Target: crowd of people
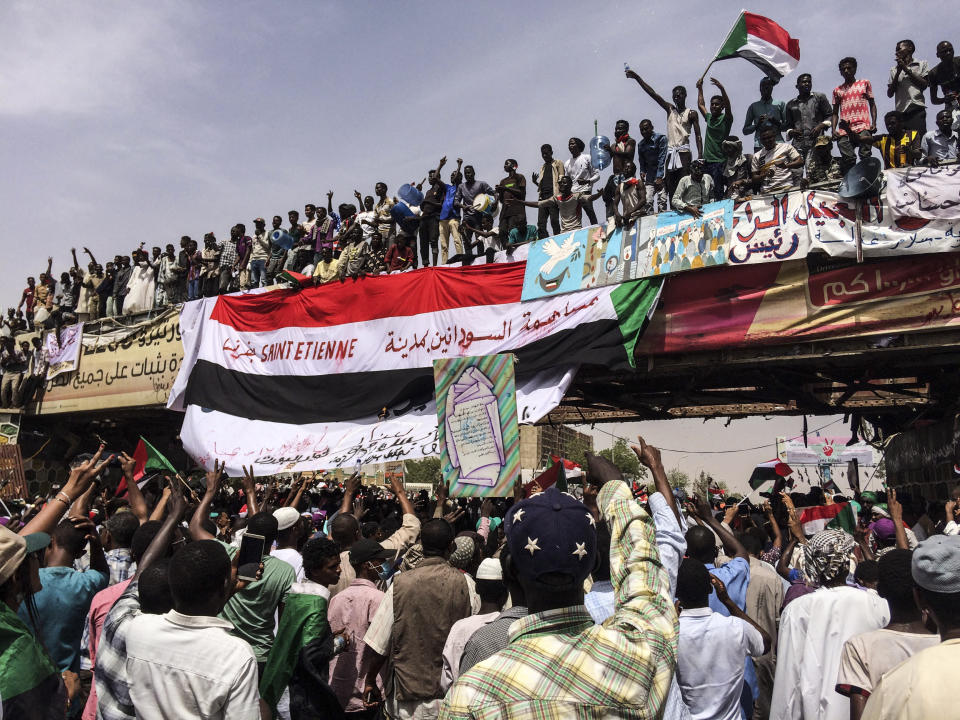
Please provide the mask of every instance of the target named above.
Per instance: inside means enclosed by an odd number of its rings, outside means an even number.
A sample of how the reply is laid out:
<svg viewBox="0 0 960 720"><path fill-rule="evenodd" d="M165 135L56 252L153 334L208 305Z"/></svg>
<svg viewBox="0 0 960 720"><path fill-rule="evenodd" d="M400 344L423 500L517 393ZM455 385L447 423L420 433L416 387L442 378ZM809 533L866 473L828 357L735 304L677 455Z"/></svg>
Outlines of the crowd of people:
<svg viewBox="0 0 960 720"><path fill-rule="evenodd" d="M223 241L208 231L200 243L186 235L175 245L140 247L103 264L86 247L84 264L71 249L72 265L55 280L50 257L45 271L28 278L17 307L8 309L0 330L5 335L72 322L129 314L228 292L265 286L286 279L285 272L307 274L318 284L460 261L581 227L584 214L591 225L599 221L593 202L601 198L606 216L624 223L668 208L695 215L710 201L801 187L836 188L844 172L877 149L886 168L956 163L960 122L960 60L947 40L936 45L937 65L915 59L913 41L898 41L885 92L895 105L883 118L886 132L879 133L877 106L871 81L857 76L857 59L846 56L838 64L842 82L828 95L813 90L813 78L807 72L796 77L796 96L786 101L773 99L775 81L765 77L759 84L760 97L746 108L741 138L732 134L736 114L723 84L710 78L718 93L706 99L702 78L697 84L696 109L687 106L687 88L675 86L668 102L633 70L625 71L666 113L666 133L657 132L652 119L642 119L635 139L626 120L615 122L613 142L599 147L609 157L611 173L603 184L582 139L572 136L566 145L571 157L562 162L548 143L541 146L542 164L526 178L513 158L504 161L504 176L495 186L477 178L475 167L460 160L444 182L444 157L423 181L405 184L404 201L378 181L371 196L354 191L355 202L342 202L334 210L332 190L324 203L311 203L270 220L254 218L251 233L243 222L233 226ZM928 131L927 93L937 115ZM537 208L537 225L527 224L526 207Z"/></svg>
<svg viewBox="0 0 960 720"><path fill-rule="evenodd" d="M3 519L0 531L0 694L3 718L108 720L374 718L442 719L608 717L721 718L952 718L957 704L951 680L960 649L960 486L943 502L926 504L893 491L856 493L860 520L854 530L805 528L799 521L798 504L847 505L843 497L773 491L760 509L745 503L719 508L670 486L657 449L640 439L633 451L653 476L653 492L633 490L613 463L590 454L582 489L515 485L512 498L450 499L442 483L432 495L407 491L398 475L389 476L389 487L363 487L357 474L341 485L310 473L282 486L247 469L235 484L218 464L196 485L171 477L138 478L133 456L78 455L63 489Z"/></svg>

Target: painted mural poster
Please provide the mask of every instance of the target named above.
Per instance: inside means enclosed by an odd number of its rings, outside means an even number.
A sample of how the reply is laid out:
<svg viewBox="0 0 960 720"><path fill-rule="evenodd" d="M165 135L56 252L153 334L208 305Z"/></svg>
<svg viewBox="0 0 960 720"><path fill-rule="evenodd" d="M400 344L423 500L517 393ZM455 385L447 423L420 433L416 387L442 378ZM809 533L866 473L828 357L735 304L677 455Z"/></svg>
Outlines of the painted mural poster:
<svg viewBox="0 0 960 720"><path fill-rule="evenodd" d="M702 206L702 216L696 219L692 215L669 212L658 214L655 234L650 247L650 275L661 275L726 264L727 242L732 226L733 200L724 200Z"/></svg>
<svg viewBox="0 0 960 720"><path fill-rule="evenodd" d="M478 496L505 497L511 492L513 483L520 471L519 436L515 382L515 356L510 353L480 357L454 358L434 361L435 392L438 422L438 437L443 478L451 497Z"/></svg>
<svg viewBox="0 0 960 720"><path fill-rule="evenodd" d="M593 226L530 243L522 294L523 301L616 284L645 277L651 274L649 260L651 241L657 227L657 216L648 216L621 228L616 226L612 220L604 226Z"/></svg>
<svg viewBox="0 0 960 720"><path fill-rule="evenodd" d="M521 300L527 300L572 292L581 289L584 265L587 255L587 242L592 228L586 228L554 236L532 243L529 250Z"/></svg>

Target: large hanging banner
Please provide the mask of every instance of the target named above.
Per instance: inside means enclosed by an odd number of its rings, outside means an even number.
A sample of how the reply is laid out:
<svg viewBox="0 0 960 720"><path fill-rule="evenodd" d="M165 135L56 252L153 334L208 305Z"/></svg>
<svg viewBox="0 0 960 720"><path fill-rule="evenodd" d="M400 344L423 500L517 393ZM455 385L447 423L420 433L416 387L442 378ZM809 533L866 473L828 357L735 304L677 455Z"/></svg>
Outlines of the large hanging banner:
<svg viewBox="0 0 960 720"><path fill-rule="evenodd" d="M960 221L960 165L955 164L938 168L916 167L885 171L887 204L895 215L937 220Z"/></svg>
<svg viewBox="0 0 960 720"><path fill-rule="evenodd" d="M784 437L776 437L777 458L790 466L809 465L844 465L855 460L861 466L871 466L875 464L874 449L866 443L847 444L849 439L817 436L809 438L806 445L802 439L791 439Z"/></svg>
<svg viewBox="0 0 960 720"><path fill-rule="evenodd" d="M960 324L960 253L949 255L909 255L812 273L805 260L735 266L669 276L665 284L660 305L636 350L638 356L750 346L943 328Z"/></svg>
<svg viewBox="0 0 960 720"><path fill-rule="evenodd" d="M507 497L520 473L520 445L517 415L514 364L515 356L508 354L474 358L453 358L434 361L435 394L438 417L438 441L444 483L452 497L476 496L489 497Z"/></svg>
<svg viewBox="0 0 960 720"><path fill-rule="evenodd" d="M834 257L856 258L856 205L851 201L843 200L835 193L816 191L797 191L779 195L760 196L737 204L733 212L733 229L728 251L729 263L735 265L766 263L805 258L811 252L818 251ZM863 256L868 257L898 256L953 251L960 249L960 220L936 220L895 216L886 204L875 198L864 203L861 209Z"/></svg>
<svg viewBox="0 0 960 720"><path fill-rule="evenodd" d="M37 414L89 411L110 408L149 406L164 406L183 357L177 310L172 310L161 316L133 327L101 328L99 333L83 333L75 371L61 373L48 382L40 403L36 410Z"/></svg>
<svg viewBox="0 0 960 720"><path fill-rule="evenodd" d="M439 359L512 353L517 357L517 407L520 422L534 423L558 404L575 366L628 367L632 364L633 348L659 295L660 280L644 280L521 303L524 263L419 270L309 288L222 296L186 304L180 314L185 358L168 406L188 412L181 435L185 448L199 462L211 468L214 460L225 460L229 472L240 472L241 465L254 463L264 473L351 466L359 459L363 463L419 457L436 453L433 362ZM393 441L403 448L391 454Z"/></svg>

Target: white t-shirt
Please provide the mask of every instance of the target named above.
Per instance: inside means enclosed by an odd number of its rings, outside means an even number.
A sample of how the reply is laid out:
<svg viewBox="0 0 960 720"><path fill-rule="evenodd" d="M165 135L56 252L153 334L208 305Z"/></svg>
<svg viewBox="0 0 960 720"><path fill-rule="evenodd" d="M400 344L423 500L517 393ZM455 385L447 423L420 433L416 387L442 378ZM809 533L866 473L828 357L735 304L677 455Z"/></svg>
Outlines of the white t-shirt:
<svg viewBox="0 0 960 720"><path fill-rule="evenodd" d="M296 581L300 582L304 580L303 560L301 555L297 550L290 548L276 548L270 551L270 555L282 560L294 568L296 575Z"/></svg>
<svg viewBox="0 0 960 720"><path fill-rule="evenodd" d="M751 169L753 173L758 173L761 167L769 163L778 161L791 162L801 157L796 149L790 144L782 142L776 144L770 151L763 148L756 151L752 158ZM763 178L762 191L767 192L773 189L785 188L795 184L795 174L801 170L782 167L778 165L772 165L769 169L773 173Z"/></svg>
<svg viewBox="0 0 960 720"><path fill-rule="evenodd" d="M677 664L677 679L684 700L694 720L737 720L741 717L740 700L746 656L758 657L763 654L763 639L758 630L739 618L724 616L706 607L682 611L679 618L679 630Z"/></svg>
<svg viewBox="0 0 960 720"><path fill-rule="evenodd" d="M922 720L957 717L957 668L960 661L960 639L946 641L920 652L885 675L868 700L861 720Z"/></svg>
<svg viewBox="0 0 960 720"><path fill-rule="evenodd" d="M858 688L871 694L883 675L917 653L940 642L939 636L934 634L920 634L895 631L883 628L854 636L844 643L837 680L837 691L847 695L849 688Z"/></svg>

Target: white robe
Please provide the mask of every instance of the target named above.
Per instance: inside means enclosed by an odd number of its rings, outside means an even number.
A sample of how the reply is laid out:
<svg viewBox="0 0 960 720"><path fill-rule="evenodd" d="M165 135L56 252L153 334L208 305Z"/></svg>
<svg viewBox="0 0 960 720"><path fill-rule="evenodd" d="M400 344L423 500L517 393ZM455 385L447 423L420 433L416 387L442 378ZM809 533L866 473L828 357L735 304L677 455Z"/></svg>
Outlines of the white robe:
<svg viewBox="0 0 960 720"><path fill-rule="evenodd" d="M125 299L123 308L124 314L129 314L151 310L154 306L155 298L155 280L153 268L146 262L140 262L133 267L128 284L128 292Z"/></svg>
<svg viewBox="0 0 960 720"><path fill-rule="evenodd" d="M849 699L835 691L843 644L854 635L881 628L889 622L888 602L874 592L844 586L833 588L823 588L792 601L781 616L777 650L777 665L769 720L849 720Z"/></svg>

